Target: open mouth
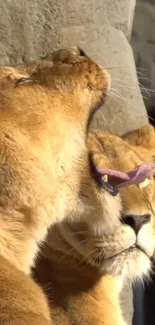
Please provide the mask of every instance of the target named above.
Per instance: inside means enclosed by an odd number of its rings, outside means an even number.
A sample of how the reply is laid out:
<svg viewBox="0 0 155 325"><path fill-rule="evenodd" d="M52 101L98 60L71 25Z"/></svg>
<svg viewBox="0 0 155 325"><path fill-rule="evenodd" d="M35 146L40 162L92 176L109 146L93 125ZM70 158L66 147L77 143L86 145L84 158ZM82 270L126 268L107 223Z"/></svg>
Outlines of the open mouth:
<svg viewBox="0 0 155 325"><path fill-rule="evenodd" d="M134 169L127 172L123 172L106 168L101 168L103 167L96 166L91 157L90 156L91 166L92 172L96 181L100 187L102 187L113 196L116 196L120 188L132 185L139 185L140 189L146 187L149 183L149 177L151 177L153 170L154 168L155 170L155 165L150 163L144 163L140 165L139 165Z"/></svg>
<svg viewBox="0 0 155 325"><path fill-rule="evenodd" d="M92 158L92 155L89 155L90 165L91 171L95 180L99 187L101 187L107 191L109 193L114 196L116 196L118 193L119 192L116 186L112 185L108 180L106 172L105 174L100 171L98 167L97 168Z"/></svg>

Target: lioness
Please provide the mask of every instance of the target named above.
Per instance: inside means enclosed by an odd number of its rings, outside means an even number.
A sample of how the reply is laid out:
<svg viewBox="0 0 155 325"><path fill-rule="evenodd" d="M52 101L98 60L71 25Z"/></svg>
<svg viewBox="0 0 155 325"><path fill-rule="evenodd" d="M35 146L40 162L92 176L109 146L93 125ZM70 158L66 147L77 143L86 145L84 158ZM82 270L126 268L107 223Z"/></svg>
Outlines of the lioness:
<svg viewBox="0 0 155 325"><path fill-rule="evenodd" d="M94 203L100 206L105 196L98 189L97 184L92 182L88 152L86 145L86 135L90 117L96 109L103 103L108 91L110 80L108 73L85 55L79 48L73 48L69 50L60 50L39 61L26 65L11 67L0 66L0 204L0 324L11 325L44 325L51 324L47 303L41 289L30 279L28 275L38 249L38 245L43 240L50 225L59 222L64 219L71 220L76 211L79 221L87 204L87 209L93 209L94 204L89 208L84 189L86 185L93 196ZM92 219L97 217L99 222L102 216L97 213ZM119 199L115 198L115 203L119 205Z"/></svg>
<svg viewBox="0 0 155 325"><path fill-rule="evenodd" d="M126 171L133 169L144 162L153 163L155 152L155 136L154 129L148 124L141 129L121 138L106 132L90 132L87 141L93 164L107 170L107 175L102 175L107 185L104 190L105 199L104 204L100 201L99 193L103 191L99 185L98 192L98 202L94 202L93 196L90 190L90 183L85 178L85 170L81 182L81 199L86 202L89 209L85 209L82 220L76 223L73 215L73 222L63 222L54 226L49 232L47 243L43 249L35 271L35 276L41 284L48 296L51 308L51 314L54 324L77 325L99 324L110 325L125 325L120 306L119 293L125 279L135 280L148 276L151 268L151 259L154 253L155 239L154 213L155 205L155 185L153 173L142 184L119 188L122 199L122 207L116 189L120 179L108 175L111 170ZM95 210L91 209L93 202Z"/></svg>

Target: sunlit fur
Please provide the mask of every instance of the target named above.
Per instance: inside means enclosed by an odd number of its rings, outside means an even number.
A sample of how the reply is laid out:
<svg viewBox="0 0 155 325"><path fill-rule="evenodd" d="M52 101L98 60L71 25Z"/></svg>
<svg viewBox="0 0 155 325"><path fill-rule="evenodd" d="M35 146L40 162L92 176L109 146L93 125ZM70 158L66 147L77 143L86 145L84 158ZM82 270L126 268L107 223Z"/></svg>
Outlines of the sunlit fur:
<svg viewBox="0 0 155 325"><path fill-rule="evenodd" d="M51 324L48 308L45 297L37 285L27 276L34 261L35 256L38 250L38 245L45 237L47 230L51 225L64 219L71 220L75 210L80 219L85 207L85 203L79 199L79 193L84 191L85 184L81 185L81 179L84 173L87 180L87 186L94 197L94 202L100 206L102 196L98 194L97 186L92 184L89 165L88 152L86 145L86 135L89 121L94 111L104 100L108 91L110 78L107 72L85 56L81 56L78 47L67 50L61 50L49 55L42 60L25 65L13 67L0 66L0 210L0 324L11 325L23 324L40 325ZM92 201L92 210L95 205Z"/></svg>
<svg viewBox="0 0 155 325"><path fill-rule="evenodd" d="M151 216L151 221L143 226L138 233L136 237L132 229L127 226L124 234L123 228L118 230L118 237L115 232L115 236L112 240L112 245L115 245L115 249L111 249L111 252L115 250L122 251L124 246L125 251L117 256L109 260L110 254L110 246L108 246L108 252L103 253L103 259L106 258L106 267L113 273L120 274L133 280L141 278L148 275L151 266L150 259L154 255L155 235L154 229L155 215L155 187L154 174L150 178L148 186L142 189L138 185L122 188L120 192L122 199L122 217L126 215L141 215L149 213ZM89 133L88 145L93 154L94 160L97 165L123 171L128 171L134 168L144 162L149 162L154 163L155 143L155 135L153 127L148 125L135 132L127 135L122 139L113 135L100 132ZM131 247L135 242L135 240L144 252L136 248L132 248L126 250L127 246Z"/></svg>
<svg viewBox="0 0 155 325"><path fill-rule="evenodd" d="M72 222L64 221L55 225L49 232L47 244L43 247L41 256L38 262L35 272L35 276L43 287L49 298L51 309L51 314L56 324L62 323L67 324L85 325L92 324L121 325L125 324L120 306L119 297L119 293L125 280L129 280L143 279L148 276L151 266L150 259L154 252L154 211L155 188L153 175L151 176L149 185L142 192L137 185L121 189L120 193L122 200L119 195L113 197L103 189L98 189L98 196L103 194L104 200L99 200L97 206L94 200L93 193L89 191L88 181L85 177L85 170L83 170L83 177L81 180L83 190L79 192L79 199L86 203L81 220L76 221L77 217L75 213L72 217ZM151 126L147 125L146 126L123 139L111 134L98 131L89 133L88 138L88 147L97 166L115 169L123 171L127 171L134 168L142 162L153 162L153 157L155 150L155 137L154 130ZM132 248L136 241L136 236L134 230L129 226L122 223L122 217L126 214L131 214L139 215L149 213L152 215L151 222L142 227L137 236L138 243L145 253L137 248ZM93 174L90 181L94 183Z"/></svg>

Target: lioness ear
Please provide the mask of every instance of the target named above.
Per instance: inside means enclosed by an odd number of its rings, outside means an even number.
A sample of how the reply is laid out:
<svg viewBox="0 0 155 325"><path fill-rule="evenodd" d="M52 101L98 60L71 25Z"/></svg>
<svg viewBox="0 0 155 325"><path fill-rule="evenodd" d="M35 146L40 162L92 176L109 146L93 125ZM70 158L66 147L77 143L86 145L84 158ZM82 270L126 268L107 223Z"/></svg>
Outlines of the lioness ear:
<svg viewBox="0 0 155 325"><path fill-rule="evenodd" d="M126 141L131 145L137 146L141 146L147 149L153 149L155 153L155 131L153 126L149 124L147 124L142 127L141 128L129 133L125 134L122 138Z"/></svg>

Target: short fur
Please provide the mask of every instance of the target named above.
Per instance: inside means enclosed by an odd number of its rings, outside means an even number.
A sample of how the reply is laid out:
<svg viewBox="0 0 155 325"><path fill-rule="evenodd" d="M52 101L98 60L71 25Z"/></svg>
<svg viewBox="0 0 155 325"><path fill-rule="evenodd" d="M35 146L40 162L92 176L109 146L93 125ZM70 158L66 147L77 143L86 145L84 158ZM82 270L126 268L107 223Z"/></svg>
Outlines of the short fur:
<svg viewBox="0 0 155 325"><path fill-rule="evenodd" d="M90 173L88 153L86 146L86 136L89 120L94 111L105 99L109 86L109 76L107 72L82 53L76 47L68 50L60 50L39 61L26 65L11 67L0 66L0 203L0 324L11 325L46 325L51 323L45 296L39 288L28 276L40 243L44 240L48 228L53 224L63 219L70 220L76 210L79 219L86 205L78 199L80 190L82 194L81 177L85 173L90 191L94 193L94 201L99 201L96 185L92 186Z"/></svg>
<svg viewBox="0 0 155 325"><path fill-rule="evenodd" d="M48 241L46 245L43 249L35 271L35 276L41 284L48 296L51 308L51 313L54 324L77 325L89 325L93 324L116 325L123 325L125 322L122 316L119 299L119 293L125 280L129 279L132 280L141 279L149 274L151 267L151 258L154 252L155 239L154 224L155 219L154 215L155 203L155 184L153 174L148 186L141 191L138 185L125 188L120 190L122 198L122 206L118 195L114 197L102 190L98 190L98 195L103 191L104 201L94 202L93 193L90 193L88 181L85 177L85 172L83 172L82 186L85 181L85 187L81 193L89 208L84 211L83 219L78 222L73 218L74 222L62 222L51 229L48 236ZM141 129L122 138L118 137L107 132L91 132L88 137L88 147L97 166L110 168L125 171L132 169L143 162L153 162L155 151L155 135L154 130L150 125L146 125ZM122 219L128 214L142 215L147 213L151 214L151 220L142 227L137 235L129 225L123 223ZM136 241L139 248L135 246ZM93 201L93 210L91 209Z"/></svg>

